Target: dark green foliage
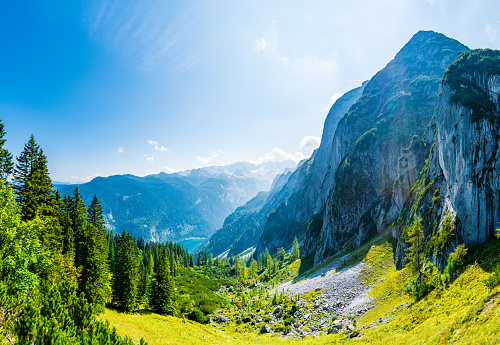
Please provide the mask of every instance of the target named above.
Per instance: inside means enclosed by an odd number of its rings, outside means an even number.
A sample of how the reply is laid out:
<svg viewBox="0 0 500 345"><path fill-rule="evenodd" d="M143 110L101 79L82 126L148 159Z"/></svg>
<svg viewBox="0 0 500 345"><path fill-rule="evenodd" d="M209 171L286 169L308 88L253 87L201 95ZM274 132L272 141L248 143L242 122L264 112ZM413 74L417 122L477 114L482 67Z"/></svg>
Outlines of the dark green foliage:
<svg viewBox="0 0 500 345"><path fill-rule="evenodd" d="M63 254L70 253L74 255L75 251L75 239L73 226L70 214L71 212L72 202L71 198L66 194L61 202L59 193L57 190L56 195L56 202L58 206L58 213L59 223L62 229L62 250Z"/></svg>
<svg viewBox="0 0 500 345"><path fill-rule="evenodd" d="M494 102L490 100L486 90L480 86L475 78L479 78L483 75L487 76L500 75L500 51L488 49L477 49L470 51L466 51L458 53L456 59L448 68L445 73L443 80L443 84L449 85L454 92L449 102L461 104L472 111L471 121L475 122L485 118L493 122L497 121L496 114L496 107Z"/></svg>
<svg viewBox="0 0 500 345"><path fill-rule="evenodd" d="M230 302L218 293L220 285L231 286L235 283L230 280L226 279L209 278L205 274L209 268L204 268L200 270L195 270L188 268L180 268L177 275L173 280L174 285L177 289L176 296L178 303L178 311L179 315L188 315L196 308L206 315L213 313L217 309L224 307Z"/></svg>
<svg viewBox="0 0 500 345"><path fill-rule="evenodd" d="M465 270L466 264L467 249L464 244L463 244L456 247L453 253L450 254L447 262L447 266L445 268L444 273L450 275L448 276L453 276L457 275L461 273Z"/></svg>
<svg viewBox="0 0 500 345"><path fill-rule="evenodd" d="M137 297L139 278L137 248L132 236L124 231L118 238L115 255L115 261L112 284L113 288L113 292L112 296L113 302L119 309L126 312L130 312L136 309L137 305Z"/></svg>
<svg viewBox="0 0 500 345"><path fill-rule="evenodd" d="M151 290L150 305L155 312L162 314L174 315L175 311L173 304L173 294L174 290L173 283L170 273L170 266L166 248L163 248L158 259L158 266L157 271L151 283Z"/></svg>
<svg viewBox="0 0 500 345"><path fill-rule="evenodd" d="M105 344L127 345L134 343L129 339L123 339L106 323L96 320L92 313L92 306L88 304L83 295L77 296L74 286L64 283L56 286L48 287L44 294L30 296L20 307L17 312L17 318L13 326L16 343L23 344Z"/></svg>
<svg viewBox="0 0 500 345"><path fill-rule="evenodd" d="M428 251L426 252L430 255L432 253L436 254L438 257L442 257L446 248L451 242L454 236L452 221L448 216L443 223L441 229L435 231L429 239L428 238L427 245Z"/></svg>
<svg viewBox="0 0 500 345"><path fill-rule="evenodd" d="M292 245L292 256L295 260L296 259L300 258L300 253L299 246L298 242L297 237L294 237L294 239Z"/></svg>
<svg viewBox="0 0 500 345"><path fill-rule="evenodd" d="M208 261L207 258L207 253L205 251L201 250L198 254L197 261L197 266L206 266Z"/></svg>
<svg viewBox="0 0 500 345"><path fill-rule="evenodd" d="M408 227L405 232L405 236L404 240L409 244L409 248L407 249L405 257L406 261L406 266L410 268L414 272L418 272L418 280L420 284L422 282L422 278L423 268L425 261L425 256L423 252L423 249L425 242L424 234L422 228L421 220L417 217L415 217L412 226Z"/></svg>
<svg viewBox="0 0 500 345"><path fill-rule="evenodd" d="M88 216L87 210L80 193L78 187L76 187L73 192L73 196L69 202L69 215L73 231L75 242L75 266L79 267L83 265L85 252L85 247L88 236L86 233L88 230L87 222Z"/></svg>
<svg viewBox="0 0 500 345"><path fill-rule="evenodd" d="M4 147L6 141L5 137L6 133L4 129L4 124L0 121L0 179L7 181L8 176L12 173L13 169L13 157L11 153Z"/></svg>
<svg viewBox="0 0 500 345"><path fill-rule="evenodd" d="M35 141L32 135L18 159L14 172L14 189L17 193L16 200L21 207L22 219L27 220L33 219L37 216L44 217L56 217L57 213L56 202L52 184L47 167L47 160L39 146Z"/></svg>
<svg viewBox="0 0 500 345"><path fill-rule="evenodd" d="M78 290L83 293L96 312L103 312L106 300L109 295L109 287L108 256L108 248L106 240L106 232L101 208L96 196L92 202L88 209L88 220L83 232L81 234L79 240L79 252L81 256L79 260L81 267L81 273L78 280Z"/></svg>
<svg viewBox="0 0 500 345"><path fill-rule="evenodd" d="M20 205L22 209L27 201L26 191L27 187L28 179L32 171L34 162L39 154L40 148L32 135L29 140L26 144L21 154L17 159L17 164L15 165L14 174L13 172L14 183L13 187L16 194L16 202Z"/></svg>
<svg viewBox="0 0 500 345"><path fill-rule="evenodd" d="M43 248L37 234L45 232L47 221L36 219L26 222L22 221L11 189L6 186L5 182L0 180L0 240L0 335L4 340L6 335L17 344L105 344L128 345L133 343L129 340L120 338L115 331L110 328L108 324L97 321L92 313L92 308L83 295L78 296L74 285L65 274L57 277L58 283L45 273L51 270L52 261L48 260L48 256L54 257L55 253L47 252L50 248Z"/></svg>
<svg viewBox="0 0 500 345"><path fill-rule="evenodd" d="M55 217L57 213L55 202L55 195L53 189L53 185L49 175L46 158L41 149L33 162L31 171L27 178L24 190L23 202L22 207L23 219L27 220L32 219L37 215L41 217Z"/></svg>
<svg viewBox="0 0 500 345"><path fill-rule="evenodd" d="M203 324L208 323L208 319L203 312L202 313L199 309L195 308L187 315L190 320L198 322Z"/></svg>
<svg viewBox="0 0 500 345"><path fill-rule="evenodd" d="M318 236L323 226L323 222L324 214L323 210L322 212L315 214L311 220L308 226L306 234L307 237L312 236Z"/></svg>

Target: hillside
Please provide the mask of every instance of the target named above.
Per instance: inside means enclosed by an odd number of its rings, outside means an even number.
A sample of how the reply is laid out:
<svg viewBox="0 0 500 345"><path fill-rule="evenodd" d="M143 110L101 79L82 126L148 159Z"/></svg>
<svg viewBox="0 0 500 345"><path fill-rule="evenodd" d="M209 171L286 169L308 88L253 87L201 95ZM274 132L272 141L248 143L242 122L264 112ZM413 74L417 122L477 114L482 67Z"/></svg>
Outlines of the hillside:
<svg viewBox="0 0 500 345"><path fill-rule="evenodd" d="M294 167L295 163L290 161L275 163L269 162L258 165L242 162L227 166L205 168L169 174L163 173L141 177L130 175L121 175L106 177L98 177L89 182L77 186L87 204L96 195L101 202L106 222L107 228L116 232L127 230L135 237L142 236L145 240L164 241L179 241L191 239L191 247L195 246L221 226L225 218L238 207L255 196L258 192L269 190L276 175L281 173L286 169ZM62 195L67 194L71 195L76 185L56 185Z"/></svg>
<svg viewBox="0 0 500 345"><path fill-rule="evenodd" d="M227 324L214 322L210 325L201 325L188 320L148 313L130 315L107 311L101 318L115 325L120 334L129 336L137 342L142 337L150 344L251 344L255 343L278 344L403 344L416 343L425 344L448 343L464 344L479 343L495 343L500 335L497 324L500 320L500 310L498 298L500 285L488 286L488 279L495 275L493 267L499 262L500 240L493 239L482 245L472 248L464 271L451 280L444 275L437 280L436 287L421 299L416 300L404 292L405 286L410 280L412 275L408 269L396 270L394 255L397 243L391 239L389 232L370 239L364 246L345 254L331 257L320 266L299 274L299 270L286 266L283 271L292 269L292 280L276 287L275 291L285 290L302 296L296 303L272 305L270 296L265 304L254 310L255 299L244 309L224 311L229 320ZM287 309L294 304L298 305L288 335L283 335ZM274 331L270 334L260 334L266 317L270 320L269 325ZM252 311L256 316L248 323L236 321L244 315L251 315ZM279 306L283 311L283 317L273 311ZM301 266L300 261L292 266Z"/></svg>

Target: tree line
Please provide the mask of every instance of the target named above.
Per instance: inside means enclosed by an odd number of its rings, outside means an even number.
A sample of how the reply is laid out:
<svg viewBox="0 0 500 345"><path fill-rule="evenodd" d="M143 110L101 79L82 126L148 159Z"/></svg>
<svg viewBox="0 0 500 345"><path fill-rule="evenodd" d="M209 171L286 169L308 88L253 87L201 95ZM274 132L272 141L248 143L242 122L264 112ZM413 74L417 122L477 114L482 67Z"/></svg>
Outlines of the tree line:
<svg viewBox="0 0 500 345"><path fill-rule="evenodd" d="M193 266L193 257L180 246L173 243L158 244L141 239L135 240L127 231L117 235L106 231L102 208L96 194L87 208L77 186L70 195L61 196L52 184L47 165L47 157L32 135L14 162L13 156L5 147L6 142L4 124L0 122L0 320L3 320L0 334L8 340L17 343L52 344L59 343L57 339L69 339L68 343L103 343L130 344L130 339L121 339L109 326L93 317L104 310L107 303L123 311L133 311L141 304L163 314L173 314L173 288L172 277L178 268Z"/></svg>

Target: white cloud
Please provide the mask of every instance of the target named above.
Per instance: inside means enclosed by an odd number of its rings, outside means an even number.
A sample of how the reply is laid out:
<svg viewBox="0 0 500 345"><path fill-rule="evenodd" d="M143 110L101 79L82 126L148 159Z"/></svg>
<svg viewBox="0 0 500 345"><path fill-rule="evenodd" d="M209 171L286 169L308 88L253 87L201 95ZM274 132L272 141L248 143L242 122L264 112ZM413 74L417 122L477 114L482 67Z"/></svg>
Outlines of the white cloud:
<svg viewBox="0 0 500 345"><path fill-rule="evenodd" d="M319 147L321 140L321 138L316 136L310 135L312 136L305 136L301 141L299 147L300 150L307 150L312 152L315 149Z"/></svg>
<svg viewBox="0 0 500 345"><path fill-rule="evenodd" d="M160 169L160 171L164 172L168 174L176 173L176 172L180 171L180 170L166 166L161 166Z"/></svg>
<svg viewBox="0 0 500 345"><path fill-rule="evenodd" d="M167 151L170 150L162 145L161 146L155 145L155 150L158 151L165 152L163 151Z"/></svg>
<svg viewBox="0 0 500 345"><path fill-rule="evenodd" d="M101 176L101 173L99 172L95 173L94 173L86 177L86 181L90 181L99 176Z"/></svg>
<svg viewBox="0 0 500 345"><path fill-rule="evenodd" d="M123 153L125 149L123 148L125 147L119 147L118 150L119 153Z"/></svg>
<svg viewBox="0 0 500 345"><path fill-rule="evenodd" d="M144 156L147 161L151 163L155 162L154 161L154 156L148 155L150 154L145 154Z"/></svg>
<svg viewBox="0 0 500 345"><path fill-rule="evenodd" d="M255 42L256 47L257 51L261 51L265 50L268 45L269 47L269 44L263 36L262 38L256 39Z"/></svg>
<svg viewBox="0 0 500 345"><path fill-rule="evenodd" d="M337 92L333 94L330 101L330 104L333 104L344 94L340 93Z"/></svg>
<svg viewBox="0 0 500 345"><path fill-rule="evenodd" d="M77 180L78 178L79 177L75 175L71 175L70 178L73 180Z"/></svg>
<svg viewBox="0 0 500 345"><path fill-rule="evenodd" d="M281 162L287 160L291 160L297 163L306 158L308 158L301 152L296 152L295 154L291 153L287 153L283 150L279 148L275 147L273 150L267 153L255 160L251 160L250 162L257 165L261 164L265 162Z"/></svg>
<svg viewBox="0 0 500 345"><path fill-rule="evenodd" d="M156 141L150 140L146 141L151 145L158 145L158 142Z"/></svg>
<svg viewBox="0 0 500 345"><path fill-rule="evenodd" d="M219 151L212 152L210 155L210 156L203 157L201 156L197 156L196 159L200 162L204 164L208 164L210 162L214 159L220 156L225 154L225 152L221 150L217 150Z"/></svg>
<svg viewBox="0 0 500 345"><path fill-rule="evenodd" d="M209 163L212 159L212 157L205 157L197 156L196 159L200 162L204 164L205 164Z"/></svg>

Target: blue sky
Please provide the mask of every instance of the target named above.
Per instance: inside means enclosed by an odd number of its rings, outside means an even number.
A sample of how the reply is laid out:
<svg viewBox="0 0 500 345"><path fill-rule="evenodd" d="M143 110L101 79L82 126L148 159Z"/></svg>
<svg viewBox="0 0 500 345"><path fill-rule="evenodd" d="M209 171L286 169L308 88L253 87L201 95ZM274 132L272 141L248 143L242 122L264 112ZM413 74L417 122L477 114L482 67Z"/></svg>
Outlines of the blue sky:
<svg viewBox="0 0 500 345"><path fill-rule="evenodd" d="M7 147L17 157L30 135L34 135L48 157L51 176L56 181L86 181L94 176L130 173L139 175L244 161L274 160L307 157L317 144L328 109L335 97L357 86L380 70L419 29L434 30L456 39L472 48L500 48L500 8L497 1L418 0L292 1L222 1L127 1L17 0L0 2L0 117L7 129Z"/></svg>

